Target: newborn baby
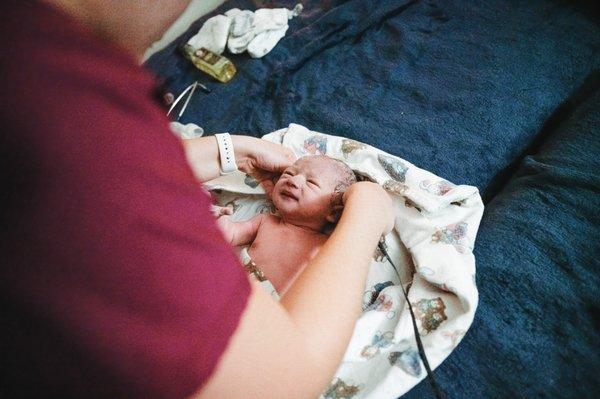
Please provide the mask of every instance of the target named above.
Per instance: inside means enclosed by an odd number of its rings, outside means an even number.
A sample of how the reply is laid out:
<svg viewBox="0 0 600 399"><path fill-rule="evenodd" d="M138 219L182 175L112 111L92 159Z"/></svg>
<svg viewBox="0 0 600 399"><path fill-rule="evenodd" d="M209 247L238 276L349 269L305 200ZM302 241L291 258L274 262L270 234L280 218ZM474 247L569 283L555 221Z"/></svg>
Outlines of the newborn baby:
<svg viewBox="0 0 600 399"><path fill-rule="evenodd" d="M342 196L348 187L356 181L356 177L350 168L342 162L326 156L319 155L300 158L291 166L286 169L274 186L271 196L274 205L279 212L280 217L268 214L260 214L246 221L234 222L229 215L220 216L216 221L227 239L233 246L242 246L251 244L247 251L245 264L247 269L260 280L265 278L269 280L279 295L283 295L328 238L327 229L337 222L343 210Z"/></svg>

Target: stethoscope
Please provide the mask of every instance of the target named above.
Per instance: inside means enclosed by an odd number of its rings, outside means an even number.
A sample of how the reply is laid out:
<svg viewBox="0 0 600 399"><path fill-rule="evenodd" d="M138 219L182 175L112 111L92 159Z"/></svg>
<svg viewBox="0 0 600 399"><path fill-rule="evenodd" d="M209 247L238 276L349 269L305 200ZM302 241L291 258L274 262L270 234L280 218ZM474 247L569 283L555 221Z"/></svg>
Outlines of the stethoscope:
<svg viewBox="0 0 600 399"><path fill-rule="evenodd" d="M427 372L429 382L430 382L432 389L437 399L442 399L442 394L437 384L430 368L428 360L425 353L416 322L416 320L411 303L408 298L408 295L402 283L398 270L389 255L385 247L385 239L383 236L378 245L379 250L382 252L392 266L398 278L400 287L401 287L411 315L413 327L419 354Z"/></svg>

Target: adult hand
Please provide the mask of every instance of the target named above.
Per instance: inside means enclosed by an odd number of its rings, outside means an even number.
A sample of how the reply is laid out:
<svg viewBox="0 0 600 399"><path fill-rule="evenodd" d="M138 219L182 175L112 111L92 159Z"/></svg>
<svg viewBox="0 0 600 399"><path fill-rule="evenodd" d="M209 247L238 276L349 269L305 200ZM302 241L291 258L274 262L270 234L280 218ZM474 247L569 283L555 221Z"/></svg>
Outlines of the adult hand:
<svg viewBox="0 0 600 399"><path fill-rule="evenodd" d="M267 194L271 194L274 184L273 180L277 178L285 168L291 165L296 159L292 151L280 145L249 136L231 135L238 169L250 175L258 181L262 183ZM211 136L188 139L183 139L182 142L187 160L196 178L203 183L218 177L220 168L219 151L215 138Z"/></svg>
<svg viewBox="0 0 600 399"><path fill-rule="evenodd" d="M236 164L241 171L250 175L258 181L263 187L268 195L271 196L275 181L287 167L293 164L297 158L291 150L278 144L259 139L253 137L236 135L232 137L236 159Z"/></svg>
<svg viewBox="0 0 600 399"><path fill-rule="evenodd" d="M344 193L342 200L345 205L353 201L357 201L364 206L373 217L373 220L380 223L382 234L387 234L394 228L395 215L391 196L378 184L371 182L363 181L351 185Z"/></svg>

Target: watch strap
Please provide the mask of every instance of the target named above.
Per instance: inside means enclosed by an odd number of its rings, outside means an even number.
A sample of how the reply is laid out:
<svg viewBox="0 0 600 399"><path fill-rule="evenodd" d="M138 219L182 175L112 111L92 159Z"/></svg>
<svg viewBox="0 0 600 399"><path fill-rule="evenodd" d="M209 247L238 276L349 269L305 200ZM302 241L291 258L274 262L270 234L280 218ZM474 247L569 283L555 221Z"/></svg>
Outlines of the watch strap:
<svg viewBox="0 0 600 399"><path fill-rule="evenodd" d="M222 175L229 174L238 170L235 158L233 144L231 137L229 133L220 133L215 135L219 149L220 163L220 174Z"/></svg>

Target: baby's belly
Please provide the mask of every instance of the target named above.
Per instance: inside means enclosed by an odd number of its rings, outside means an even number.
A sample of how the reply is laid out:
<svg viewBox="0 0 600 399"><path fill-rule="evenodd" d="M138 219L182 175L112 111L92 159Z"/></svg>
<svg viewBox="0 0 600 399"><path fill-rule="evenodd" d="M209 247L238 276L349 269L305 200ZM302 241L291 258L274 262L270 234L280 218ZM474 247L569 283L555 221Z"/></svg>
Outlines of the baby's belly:
<svg viewBox="0 0 600 399"><path fill-rule="evenodd" d="M289 287L293 281L307 265L313 251L299 251L285 248L269 246L256 246L253 244L248 251L251 258L262 271L267 279L271 282L281 296Z"/></svg>

